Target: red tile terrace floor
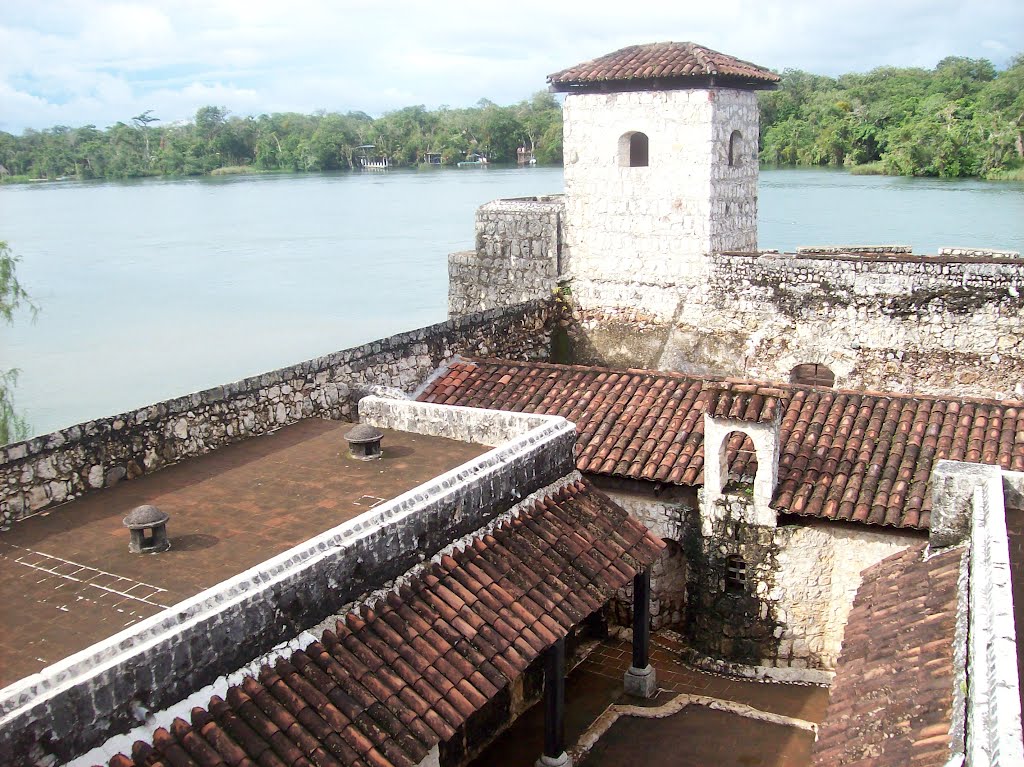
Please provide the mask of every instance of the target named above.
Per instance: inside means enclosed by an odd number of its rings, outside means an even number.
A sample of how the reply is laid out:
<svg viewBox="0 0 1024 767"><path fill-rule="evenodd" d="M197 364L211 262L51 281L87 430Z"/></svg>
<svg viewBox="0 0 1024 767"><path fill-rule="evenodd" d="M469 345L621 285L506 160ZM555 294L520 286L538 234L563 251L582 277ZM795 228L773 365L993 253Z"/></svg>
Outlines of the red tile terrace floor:
<svg viewBox="0 0 1024 767"><path fill-rule="evenodd" d="M815 734L808 730L693 704L674 714L656 718L622 716L604 733L580 762L581 767L623 767L627 765L715 767L801 767L809 764ZM822 720L828 701L828 690L817 686L765 683L727 678L690 668L678 660L680 645L661 632L652 637L651 663L656 667L660 691L654 699L645 702L623 695L623 675L631 661L630 644L614 640L603 642L571 672L567 680L565 732L567 748L572 748L612 704L652 707L664 706L681 694L737 704L779 716L816 724ZM541 702L530 709L471 763L470 767L521 767L535 763L543 746L543 706Z"/></svg>
<svg viewBox="0 0 1024 767"><path fill-rule="evenodd" d="M0 535L0 688L24 677L300 543L487 451L486 447L415 434L385 430L383 459L366 463L349 458L343 436L352 424L310 419L118 485L25 520ZM168 533L173 547L163 554L129 554L129 534L121 520L134 506L151 503L169 514Z"/></svg>

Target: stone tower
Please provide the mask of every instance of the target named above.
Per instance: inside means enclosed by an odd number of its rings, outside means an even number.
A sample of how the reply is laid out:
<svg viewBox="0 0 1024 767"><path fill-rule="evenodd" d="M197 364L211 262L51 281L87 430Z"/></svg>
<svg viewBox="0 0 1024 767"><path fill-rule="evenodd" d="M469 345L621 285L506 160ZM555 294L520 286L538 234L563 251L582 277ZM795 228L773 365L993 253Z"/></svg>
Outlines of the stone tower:
<svg viewBox="0 0 1024 767"><path fill-rule="evenodd" d="M667 42L632 46L548 76L552 90L567 93L564 106L565 219L562 272L573 275L573 293L583 306L641 306L652 315L670 313L684 291L701 284L708 254L730 250L757 249L758 114L755 90L774 87L780 78L765 69L692 43Z"/></svg>

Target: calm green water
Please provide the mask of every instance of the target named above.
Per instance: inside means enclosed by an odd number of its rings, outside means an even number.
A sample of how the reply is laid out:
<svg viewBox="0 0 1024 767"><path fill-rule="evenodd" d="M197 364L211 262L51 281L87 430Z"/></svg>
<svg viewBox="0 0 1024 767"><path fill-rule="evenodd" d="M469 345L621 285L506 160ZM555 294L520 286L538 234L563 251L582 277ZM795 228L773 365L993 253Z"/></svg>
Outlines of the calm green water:
<svg viewBox="0 0 1024 767"><path fill-rule="evenodd" d="M12 327L0 327L0 368L21 368L16 400L36 434L230 381L446 318L447 253L472 247L474 209L492 198L561 192L562 176L559 168L397 170L383 174L285 175L96 184L73 183L0 187L0 235L22 259L19 275L43 310L34 324L22 315ZM760 246L790 250L798 245L840 243L904 243L928 253L943 245L971 245L1024 250L1024 184L855 177L837 171L775 170L761 172Z"/></svg>

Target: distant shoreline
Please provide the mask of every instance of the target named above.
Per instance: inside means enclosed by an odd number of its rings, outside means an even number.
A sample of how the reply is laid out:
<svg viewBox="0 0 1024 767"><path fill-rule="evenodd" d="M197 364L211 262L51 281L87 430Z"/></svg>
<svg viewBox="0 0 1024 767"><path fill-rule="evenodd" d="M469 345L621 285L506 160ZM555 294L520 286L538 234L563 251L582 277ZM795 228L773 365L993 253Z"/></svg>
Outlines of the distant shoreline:
<svg viewBox="0 0 1024 767"><path fill-rule="evenodd" d="M361 169L345 169L326 171L301 171L281 169L263 169L252 166L241 165L221 167L202 174L152 174L131 176L122 178L84 178L69 176L49 179L20 176L7 176L0 179L0 185L16 185L88 182L97 183L135 181L150 179L185 180L227 176L288 175L329 175L339 173L362 173ZM886 176L892 178L939 178L934 176L918 176L888 173L882 167L881 162L843 167L824 165L808 165L760 163L761 170L824 170L856 176ZM959 176L948 180L959 180L1024 182L1024 168L996 170L985 176ZM456 165L419 164L398 166L385 171L373 171L377 173L397 171L436 170L457 170ZM493 163L494 168L512 168L517 167L514 163ZM561 163L549 163L539 167L560 167Z"/></svg>

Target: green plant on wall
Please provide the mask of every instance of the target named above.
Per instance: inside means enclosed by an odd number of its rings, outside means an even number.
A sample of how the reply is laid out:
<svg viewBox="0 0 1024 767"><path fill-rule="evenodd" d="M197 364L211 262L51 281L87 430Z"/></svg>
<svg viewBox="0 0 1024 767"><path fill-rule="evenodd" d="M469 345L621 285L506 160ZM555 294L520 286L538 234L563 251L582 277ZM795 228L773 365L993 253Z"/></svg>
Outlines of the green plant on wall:
<svg viewBox="0 0 1024 767"><path fill-rule="evenodd" d="M7 243L0 240L0 322L9 324L13 321L15 312L18 308L24 306L34 315L37 308L18 280L16 273L18 258L13 255ZM17 379L17 369L0 370L0 445L28 437L28 425L24 418L14 408L12 391Z"/></svg>

